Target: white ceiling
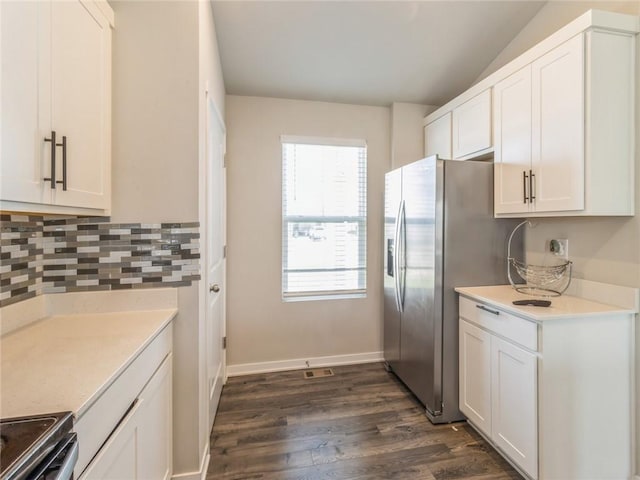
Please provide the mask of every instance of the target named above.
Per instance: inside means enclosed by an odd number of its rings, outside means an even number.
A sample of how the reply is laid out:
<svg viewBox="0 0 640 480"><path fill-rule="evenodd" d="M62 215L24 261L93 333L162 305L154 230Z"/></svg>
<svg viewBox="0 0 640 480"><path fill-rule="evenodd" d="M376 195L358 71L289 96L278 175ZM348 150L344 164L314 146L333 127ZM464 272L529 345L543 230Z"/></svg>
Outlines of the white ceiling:
<svg viewBox="0 0 640 480"><path fill-rule="evenodd" d="M468 88L491 62L538 11L545 1L361 1L217 1L212 1L227 94L301 99L372 105L390 105L393 101L441 105Z"/></svg>

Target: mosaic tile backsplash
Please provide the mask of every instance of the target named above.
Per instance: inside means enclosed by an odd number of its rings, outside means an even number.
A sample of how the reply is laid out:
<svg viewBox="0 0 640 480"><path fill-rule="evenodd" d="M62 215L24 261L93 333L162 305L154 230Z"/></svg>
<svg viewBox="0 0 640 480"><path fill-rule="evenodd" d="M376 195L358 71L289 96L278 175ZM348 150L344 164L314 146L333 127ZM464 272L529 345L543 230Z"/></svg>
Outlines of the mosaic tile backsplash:
<svg viewBox="0 0 640 480"><path fill-rule="evenodd" d="M145 224L134 223L118 224L111 223L109 217L67 218L1 214L0 219L0 308L44 293L186 286L199 279L199 222L179 223Z"/></svg>

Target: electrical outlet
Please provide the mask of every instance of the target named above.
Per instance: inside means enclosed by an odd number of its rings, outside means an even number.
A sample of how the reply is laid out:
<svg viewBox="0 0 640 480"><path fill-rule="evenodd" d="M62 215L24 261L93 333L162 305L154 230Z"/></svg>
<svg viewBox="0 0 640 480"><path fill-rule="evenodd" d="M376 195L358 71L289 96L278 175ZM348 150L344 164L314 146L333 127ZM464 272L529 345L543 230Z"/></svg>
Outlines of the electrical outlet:
<svg viewBox="0 0 640 480"><path fill-rule="evenodd" d="M549 241L549 251L555 255L560 256L568 260L568 239L553 239Z"/></svg>

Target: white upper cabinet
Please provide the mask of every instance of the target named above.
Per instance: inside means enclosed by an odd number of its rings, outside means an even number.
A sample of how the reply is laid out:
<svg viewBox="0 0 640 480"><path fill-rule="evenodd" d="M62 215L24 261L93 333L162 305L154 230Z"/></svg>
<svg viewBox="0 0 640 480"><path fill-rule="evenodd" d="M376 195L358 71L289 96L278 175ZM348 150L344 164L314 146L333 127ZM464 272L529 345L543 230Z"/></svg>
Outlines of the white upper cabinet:
<svg viewBox="0 0 640 480"><path fill-rule="evenodd" d="M634 216L634 158L636 146L634 129L636 37L640 29L640 19L635 16L595 10L590 10L425 118L427 127L447 113L452 113L452 158L462 160L482 156L493 151L495 167L494 188L494 212L497 217L603 216Z"/></svg>
<svg viewBox="0 0 640 480"><path fill-rule="evenodd" d="M441 158L446 159L452 159L451 144L451 120L452 114L449 112L425 126L425 156L437 155Z"/></svg>
<svg viewBox="0 0 640 480"><path fill-rule="evenodd" d="M580 210L584 208L584 46L583 35L578 35L532 63L532 163L531 188L529 192L530 206L532 211L550 212L555 211Z"/></svg>
<svg viewBox="0 0 640 480"><path fill-rule="evenodd" d="M40 5L36 2L0 2L0 56L1 60L0 77L0 194L2 198L25 202L38 203L50 198L49 192L44 189L43 177L48 176L43 169L44 162L40 158L46 150L40 141L36 141L40 134L40 124L39 85L43 84L39 77L38 53L47 34L39 16Z"/></svg>
<svg viewBox="0 0 640 480"><path fill-rule="evenodd" d="M571 38L496 85L494 93L495 171L495 216L539 216L632 215L634 211L633 190L633 106L634 85L633 36L599 31L590 31Z"/></svg>
<svg viewBox="0 0 640 480"><path fill-rule="evenodd" d="M110 165L110 116L111 40L110 24L93 4L77 1L65 2L54 2L52 10L52 104L52 128L67 138L67 190L56 188L54 203L61 205L109 209Z"/></svg>
<svg viewBox="0 0 640 480"><path fill-rule="evenodd" d="M495 214L566 211L578 211L584 209L584 146L583 107L584 103L583 74L584 55L583 39L580 34L494 86L495 176Z"/></svg>
<svg viewBox="0 0 640 480"><path fill-rule="evenodd" d="M493 107L495 151L494 155L495 197L495 213L510 212L529 212L528 196L529 188L528 182L532 167L531 142L532 114L531 91L531 66L529 65L494 86Z"/></svg>
<svg viewBox="0 0 640 480"><path fill-rule="evenodd" d="M454 109L431 121L425 125L425 156L437 154L440 158L462 160L474 158L492 152L491 97L491 89L487 89Z"/></svg>
<svg viewBox="0 0 640 480"><path fill-rule="evenodd" d="M2 72L1 84L0 209L26 211L49 213L108 214L110 206L111 126L111 29L114 15L106 2L73 0L64 2L4 2L0 4ZM55 131L55 146L51 140Z"/></svg>
<svg viewBox="0 0 640 480"><path fill-rule="evenodd" d="M488 152L492 146L491 123L491 90L487 89L453 110L452 123L452 151L454 159L463 159L472 158Z"/></svg>

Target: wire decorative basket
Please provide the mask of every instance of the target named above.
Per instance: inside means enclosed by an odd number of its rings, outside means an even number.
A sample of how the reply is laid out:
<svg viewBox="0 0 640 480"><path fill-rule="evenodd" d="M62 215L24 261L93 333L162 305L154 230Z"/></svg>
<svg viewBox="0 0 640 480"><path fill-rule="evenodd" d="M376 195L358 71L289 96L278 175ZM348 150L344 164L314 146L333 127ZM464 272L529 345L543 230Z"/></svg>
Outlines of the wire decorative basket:
<svg viewBox="0 0 640 480"><path fill-rule="evenodd" d="M507 257L508 258L507 275L511 285L518 292L531 295L548 296L559 296L566 291L570 284L572 276L572 262L567 260L566 262L558 265L548 266L528 264L515 259L511 255L511 244L513 236L519 228L526 224L532 225L528 220L522 222L516 226L509 237ZM522 284L514 282L511 273L512 267L525 283Z"/></svg>

